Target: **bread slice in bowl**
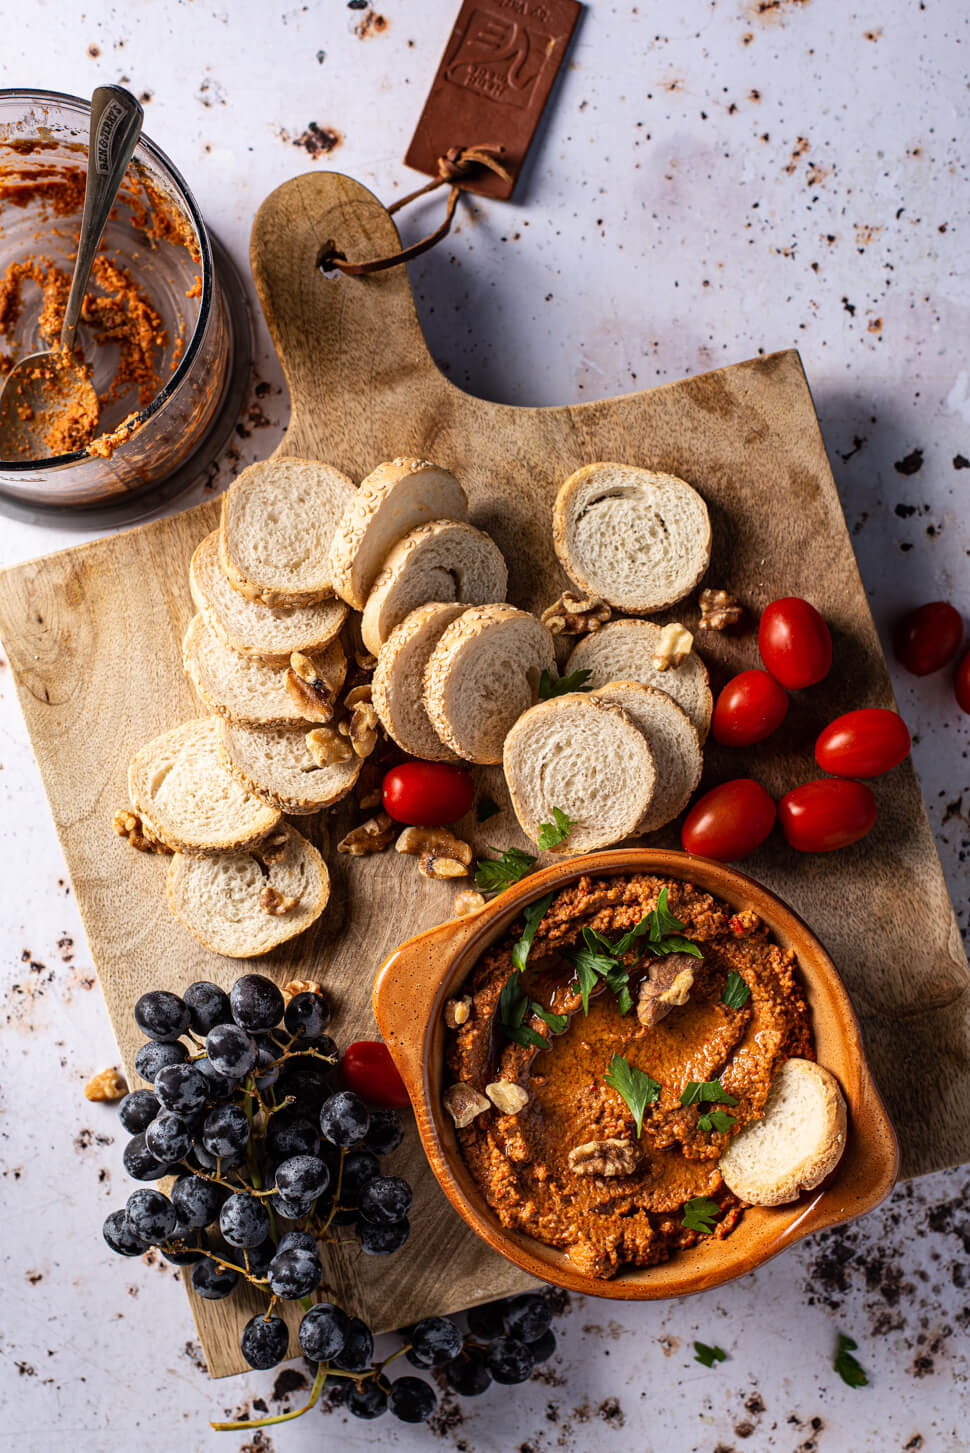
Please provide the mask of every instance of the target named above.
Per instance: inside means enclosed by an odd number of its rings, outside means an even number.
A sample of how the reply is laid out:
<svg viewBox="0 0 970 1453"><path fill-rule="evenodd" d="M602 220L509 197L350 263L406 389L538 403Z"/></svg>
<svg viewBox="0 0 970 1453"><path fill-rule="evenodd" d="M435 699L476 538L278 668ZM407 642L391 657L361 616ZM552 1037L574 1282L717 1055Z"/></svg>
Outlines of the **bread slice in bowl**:
<svg viewBox="0 0 970 1453"><path fill-rule="evenodd" d="M294 829L284 822L267 840L244 851L203 858L175 854L168 872L168 900L172 912L205 948L231 958L249 958L262 955L306 930L324 912L330 893L329 873L320 852Z"/></svg>
<svg viewBox="0 0 970 1453"><path fill-rule="evenodd" d="M563 672L570 673L582 669L592 672L586 686L594 690L615 681L637 681L664 691L684 709L694 724L701 744L707 738L713 706L713 701L707 669L699 655L693 650L680 665L661 672L654 667L653 660L661 635L661 627L649 621L622 620L612 622L580 640L569 656Z"/></svg>
<svg viewBox="0 0 970 1453"><path fill-rule="evenodd" d="M220 749L217 721L211 717L188 721L149 742L134 755L129 766L129 793L132 806L155 838L176 853L210 854L241 849L264 838L280 821L279 811L243 787L227 770Z"/></svg>
<svg viewBox="0 0 970 1453"><path fill-rule="evenodd" d="M466 523L438 519L414 529L392 548L367 598L361 622L361 634L366 649L376 656L394 628L414 609L430 601L459 601L474 605L504 600L507 588L508 571L502 553L487 534Z"/></svg>
<svg viewBox="0 0 970 1453"><path fill-rule="evenodd" d="M312 752L306 737L314 729L309 722L296 727L257 728L241 727L223 718L220 722L220 743L224 762L232 776L250 792L290 815L309 815L332 805L351 791L362 769L363 759L353 754L347 759L322 766Z"/></svg>
<svg viewBox="0 0 970 1453"><path fill-rule="evenodd" d="M554 823L554 808L564 812L573 822L565 839L550 850L560 856L606 847L634 834L650 807L657 781L653 757L644 735L622 708L592 695L571 693L537 703L513 724L504 742L503 765L513 807L523 831L538 845L542 823Z"/></svg>
<svg viewBox="0 0 970 1453"><path fill-rule="evenodd" d="M846 1104L836 1077L813 1061L795 1058L786 1061L776 1074L769 1091L762 1118L745 1126L731 1139L720 1158L719 1167L729 1189L743 1201L756 1205L775 1206L795 1200L803 1191L815 1189L835 1168L845 1148L847 1121Z"/></svg>
<svg viewBox="0 0 970 1453"><path fill-rule="evenodd" d="M242 657L209 629L201 615L195 615L183 640L183 666L196 692L209 711L244 726L262 727L285 726L316 719L286 685L288 668L267 664L253 657ZM333 640L313 657L322 678L336 683L335 695L346 674L346 659L340 640Z"/></svg>
<svg viewBox="0 0 970 1453"><path fill-rule="evenodd" d="M372 702L388 734L405 751L418 759L453 762L459 760L456 753L442 742L431 723L424 703L424 675L428 660L444 632L468 608L462 603L430 602L411 612L392 632L380 650L372 681Z"/></svg>
<svg viewBox="0 0 970 1453"><path fill-rule="evenodd" d="M355 489L351 480L327 463L311 460L279 457L251 465L238 476L223 496L219 540L220 563L231 585L248 598L272 606L304 606L335 595L329 561L330 545L338 522Z"/></svg>
<svg viewBox="0 0 970 1453"><path fill-rule="evenodd" d="M330 569L336 593L358 610L363 610L369 593L392 548L416 527L439 519L466 521L468 508L464 490L452 473L426 460L404 457L381 463L362 482L343 512L330 548Z"/></svg>
<svg viewBox="0 0 970 1453"><path fill-rule="evenodd" d="M665 692L638 682L612 682L595 690L594 699L621 707L644 735L651 750L656 770L655 790L649 807L635 830L638 835L656 831L674 818L685 808L701 777L703 757L696 729L683 709Z"/></svg>
<svg viewBox="0 0 970 1453"><path fill-rule="evenodd" d="M481 764L501 762L505 737L517 718L537 701L542 671L555 675L555 647L552 635L533 615L509 605L495 603L468 608L447 628L428 659L424 679L425 706L433 728L442 742L460 757Z"/></svg>

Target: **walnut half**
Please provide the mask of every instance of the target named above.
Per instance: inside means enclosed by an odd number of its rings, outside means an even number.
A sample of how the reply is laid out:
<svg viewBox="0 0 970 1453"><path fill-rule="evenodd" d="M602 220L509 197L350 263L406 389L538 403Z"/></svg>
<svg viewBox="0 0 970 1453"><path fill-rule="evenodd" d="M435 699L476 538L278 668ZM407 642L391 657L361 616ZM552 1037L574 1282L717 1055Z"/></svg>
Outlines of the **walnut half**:
<svg viewBox="0 0 970 1453"><path fill-rule="evenodd" d="M445 827L432 827L408 826L399 834L395 847L397 852L421 857L427 854L454 859L467 868L471 863L473 855L470 845L454 835Z"/></svg>
<svg viewBox="0 0 970 1453"><path fill-rule="evenodd" d="M322 986L318 982L302 979L294 979L283 986L282 993L287 1002L298 995L306 993L323 994Z"/></svg>
<svg viewBox="0 0 970 1453"><path fill-rule="evenodd" d="M390 844L395 830L393 822L386 813L378 813L352 830L338 843L337 851L354 856L360 856L384 851Z"/></svg>
<svg viewBox="0 0 970 1453"><path fill-rule="evenodd" d="M446 1089L442 1098L444 1106L458 1129L466 1128L479 1115L490 1109L490 1102L467 1083L461 1082Z"/></svg>
<svg viewBox="0 0 970 1453"><path fill-rule="evenodd" d="M328 676L324 667L317 664L312 658L301 652L293 652L290 658L290 664L285 677L286 689L294 703L306 719L327 722L333 718L336 695L343 681L343 674Z"/></svg>
<svg viewBox="0 0 970 1453"><path fill-rule="evenodd" d="M270 884L266 884L261 891L259 900L260 908L272 916L284 916L297 906L300 900L298 896L291 896L282 894Z"/></svg>
<svg viewBox="0 0 970 1453"><path fill-rule="evenodd" d="M675 953L653 961L650 966L647 978L642 981L638 994L637 1017L640 1024L649 1027L656 1025L671 1012L673 1008L683 1006L687 1002L695 980L696 959L691 955Z"/></svg>
<svg viewBox="0 0 970 1453"><path fill-rule="evenodd" d="M681 623L670 623L662 628L653 657L653 665L656 671L661 672L679 667L689 656L693 646L693 636Z"/></svg>
<svg viewBox="0 0 970 1453"><path fill-rule="evenodd" d="M579 596L567 591L562 594L557 602L543 611L541 619L552 635L582 635L596 631L611 618L611 607L602 599L595 596Z"/></svg>
<svg viewBox="0 0 970 1453"><path fill-rule="evenodd" d="M140 816L130 808L121 808L114 813L112 823L114 831L119 835L126 838L130 846L142 852L169 854L173 851L157 840L143 822Z"/></svg>
<svg viewBox="0 0 970 1453"><path fill-rule="evenodd" d="M724 590L704 589L697 598L701 613L699 629L703 630L724 631L739 625L744 615L744 608L739 599Z"/></svg>
<svg viewBox="0 0 970 1453"><path fill-rule="evenodd" d="M92 1077L85 1086L84 1095L90 1101L116 1101L122 1099L128 1092L128 1084L124 1077L115 1066L101 1071Z"/></svg>
<svg viewBox="0 0 970 1453"><path fill-rule="evenodd" d="M639 1160L639 1149L637 1145L627 1140L612 1138L587 1142L571 1148L567 1157L570 1170L577 1175L597 1175L612 1177L630 1175L635 1169Z"/></svg>

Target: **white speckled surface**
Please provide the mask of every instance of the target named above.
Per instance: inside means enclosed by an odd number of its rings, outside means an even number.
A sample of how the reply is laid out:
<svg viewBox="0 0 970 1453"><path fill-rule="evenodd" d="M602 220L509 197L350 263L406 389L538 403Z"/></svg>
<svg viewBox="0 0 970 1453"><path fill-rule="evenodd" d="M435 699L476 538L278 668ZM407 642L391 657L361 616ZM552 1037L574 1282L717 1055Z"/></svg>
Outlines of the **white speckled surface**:
<svg viewBox="0 0 970 1453"><path fill-rule="evenodd" d="M476 205L450 241L413 269L431 347L455 380L490 397L525 403L603 396L795 343L802 351L878 625L884 636L903 606L946 595L970 616L970 303L966 227L967 9L952 3L840 3L836 0L692 0L670 11L601 3L588 7L516 206ZM494 1391L431 1431L317 1411L260 1439L209 1431L206 1418L262 1401L275 1412L275 1372L209 1385L202 1370L185 1299L172 1268L119 1262L100 1243L100 1220L126 1193L114 1112L83 1101L81 1086L115 1051L9 680L0 672L0 848L4 865L0 945L5 1013L0 1126L0 1255L4 1292L0 1353L3 1445L34 1453L64 1445L79 1453L157 1446L188 1453L223 1448L299 1453L319 1447L666 1453L837 1453L866 1449L957 1453L966 1447L970 1171L941 1174L904 1188L863 1224L802 1246L743 1282L683 1304L640 1308L579 1301L556 1323L560 1350L547 1372L509 1397ZM451 0L381 5L381 14L329 4L138 0L123 7L94 0L84 10L37 0L3 16L0 82L78 92L117 78L145 96L146 128L187 176L210 222L243 266L251 214L271 187L310 165L341 167L389 198L413 185L400 160L455 11ZM901 706L917 737L916 759L951 888L966 927L970 728L942 677L917 682L894 673ZM263 331L257 367L264 386L214 487L243 463L269 452L287 416L277 369ZM72 542L80 533L2 522L0 553L4 564ZM855 1335L872 1385L850 1391L830 1369L837 1330ZM729 1360L709 1371L691 1360L694 1337L725 1347ZM339 142L312 161L300 139L313 121Z"/></svg>

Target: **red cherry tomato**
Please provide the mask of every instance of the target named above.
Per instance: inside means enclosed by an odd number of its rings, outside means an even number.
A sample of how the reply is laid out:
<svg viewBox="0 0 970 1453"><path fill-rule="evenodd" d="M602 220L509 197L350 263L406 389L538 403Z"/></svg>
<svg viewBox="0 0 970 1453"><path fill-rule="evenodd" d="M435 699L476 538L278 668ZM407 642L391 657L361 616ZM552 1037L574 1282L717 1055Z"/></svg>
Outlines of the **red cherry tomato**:
<svg viewBox="0 0 970 1453"><path fill-rule="evenodd" d="M822 770L838 777L870 778L889 771L903 761L910 751L911 741L907 725L897 713L887 709L870 708L852 711L836 719L825 728L817 740L815 748L816 761Z"/></svg>
<svg viewBox="0 0 970 1453"><path fill-rule="evenodd" d="M723 861L737 860L751 853L767 838L774 824L776 813L775 802L758 781L747 778L739 778L720 785L703 795L689 811L682 828L682 844L686 852Z"/></svg>
<svg viewBox="0 0 970 1453"><path fill-rule="evenodd" d="M782 797L778 805L778 819L789 845L803 852L828 852L847 846L861 839L872 829L877 817L877 807L872 792L863 783L837 779L820 779L799 786Z"/></svg>
<svg viewBox="0 0 970 1453"><path fill-rule="evenodd" d="M970 714L970 650L967 651L958 666L955 681L955 693L958 705L964 712Z"/></svg>
<svg viewBox="0 0 970 1453"><path fill-rule="evenodd" d="M747 746L764 740L782 724L788 712L789 699L785 690L766 670L752 669L741 673L730 680L719 695L713 711L711 731L716 741L727 746Z"/></svg>
<svg viewBox="0 0 970 1453"><path fill-rule="evenodd" d="M822 680L829 672L832 662L832 643L828 626L814 606L799 597L788 597L773 602L763 612L759 626L758 645L764 665L775 679L790 690L808 687Z"/></svg>
<svg viewBox="0 0 970 1453"><path fill-rule="evenodd" d="M474 798L474 781L467 771L451 764L421 761L411 761L393 768L385 775L382 794L384 810L396 821L411 825L432 826L454 822L469 810Z"/></svg>
<svg viewBox="0 0 970 1453"><path fill-rule="evenodd" d="M894 630L893 642L895 656L905 669L917 676L923 676L941 669L951 661L958 651L963 635L963 621L958 611L946 601L937 601L922 605L900 618Z"/></svg>
<svg viewBox="0 0 970 1453"><path fill-rule="evenodd" d="M355 1092L370 1105L382 1108L404 1108L410 1104L408 1093L386 1046L382 1041L365 1041L352 1042L346 1049L340 1063L340 1082L345 1089Z"/></svg>

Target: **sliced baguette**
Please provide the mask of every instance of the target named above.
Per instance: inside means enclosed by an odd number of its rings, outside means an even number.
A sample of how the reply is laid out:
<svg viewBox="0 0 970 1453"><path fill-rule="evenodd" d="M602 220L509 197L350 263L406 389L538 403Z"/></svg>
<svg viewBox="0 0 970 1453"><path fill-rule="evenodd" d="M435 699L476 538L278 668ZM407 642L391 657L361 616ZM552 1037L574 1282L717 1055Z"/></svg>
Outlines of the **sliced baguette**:
<svg viewBox="0 0 970 1453"><path fill-rule="evenodd" d="M660 627L649 621L622 620L613 622L582 639L572 652L564 669L567 674L583 668L592 672L587 685L594 690L615 681L635 681L658 688L674 699L692 720L702 744L706 739L710 723L713 701L707 670L701 658L693 651L680 666L659 672L653 667L653 658L661 633Z"/></svg>
<svg viewBox="0 0 970 1453"><path fill-rule="evenodd" d="M209 629L201 615L195 615L183 640L183 666L198 696L209 711L244 726L265 727L293 725L312 719L286 687L287 668L268 665L252 657L242 657ZM340 641L334 640L313 658L323 678L342 683L346 671L346 658Z"/></svg>
<svg viewBox="0 0 970 1453"><path fill-rule="evenodd" d="M213 718L191 720L154 739L135 754L129 766L129 792L131 803L153 836L173 851L194 854L212 854L241 849L262 839L279 824L280 812L245 789L227 772L220 750L218 724Z"/></svg>
<svg viewBox="0 0 970 1453"><path fill-rule="evenodd" d="M361 634L365 647L376 656L392 631L412 610L430 601L460 601L472 605L504 600L507 588L507 569L502 553L487 534L466 523L438 519L414 529L392 548L367 598L361 622Z"/></svg>
<svg viewBox="0 0 970 1453"><path fill-rule="evenodd" d="M219 531L214 531L203 539L194 552L190 566L190 587L193 601L209 628L237 653L275 665L287 666L292 652L312 654L325 648L341 631L349 610L344 602L334 597L307 606L275 607L248 599L230 585L219 561Z"/></svg>
<svg viewBox="0 0 970 1453"><path fill-rule="evenodd" d="M623 709L594 696L572 693L537 703L516 721L506 737L503 756L504 770L516 816L525 834L538 844L541 824L553 822L556 807L573 820L566 839L550 851L562 856L605 847L633 834L649 809L656 783L655 763L645 737Z"/></svg>
<svg viewBox="0 0 970 1453"><path fill-rule="evenodd" d="M641 834L655 831L673 819L683 810L700 781L703 759L696 729L683 709L665 692L638 682L614 682L595 690L594 699L619 706L642 732L651 750L656 770L655 790L648 810L637 826L636 833Z"/></svg>
<svg viewBox="0 0 970 1453"><path fill-rule="evenodd" d="M837 1080L830 1072L812 1061L795 1058L785 1061L773 1079L761 1119L748 1124L729 1142L718 1163L727 1187L743 1201L757 1205L772 1206L794 1201L803 1191L815 1189L836 1166L845 1148L847 1121L846 1104Z"/></svg>
<svg viewBox="0 0 970 1453"><path fill-rule="evenodd" d="M451 473L428 461L411 458L399 458L381 464L364 479L342 515L330 547L330 569L336 593L358 610L363 610L368 595L392 548L416 527L440 519L463 521L467 520L467 499L460 484Z"/></svg>
<svg viewBox="0 0 970 1453"><path fill-rule="evenodd" d="M223 496L219 540L220 564L231 585L249 599L273 606L305 606L334 595L328 552L336 526L355 489L352 481L330 465L314 460L284 458L263 461L244 469Z"/></svg>
<svg viewBox="0 0 970 1453"><path fill-rule="evenodd" d="M381 648L372 680L372 701L386 731L403 750L419 759L452 762L458 760L457 755L440 740L428 717L423 694L424 675L428 660L444 632L467 608L463 603L433 602L417 607L395 628Z"/></svg>
<svg viewBox="0 0 970 1453"><path fill-rule="evenodd" d="M537 618L508 604L484 604L467 609L447 628L429 657L424 678L425 704L430 722L442 742L460 757L481 764L501 762L505 738L513 723L537 701L540 676L544 669L555 675L555 645L551 633Z"/></svg>
<svg viewBox="0 0 970 1453"><path fill-rule="evenodd" d="M203 859L176 853L168 871L168 898L171 911L206 949L231 958L249 958L264 954L306 930L321 915L329 899L330 886L327 866L317 849L289 825L283 823L270 844L256 845L248 851L222 854Z"/></svg>
<svg viewBox="0 0 970 1453"><path fill-rule="evenodd" d="M619 609L637 613L657 612L691 593L710 565L711 530L707 507L697 491L676 476L618 463L593 463L575 472L560 487L554 507L553 534L555 550L567 575L589 595L597 595Z"/></svg>
<svg viewBox="0 0 970 1453"><path fill-rule="evenodd" d="M248 790L281 810L293 815L308 815L330 806L349 793L361 771L363 760L355 755L351 759L323 767L318 765L307 744L307 732L313 729L308 723L301 727L259 728L240 727L222 718L220 722L220 741L224 761L234 778Z"/></svg>

